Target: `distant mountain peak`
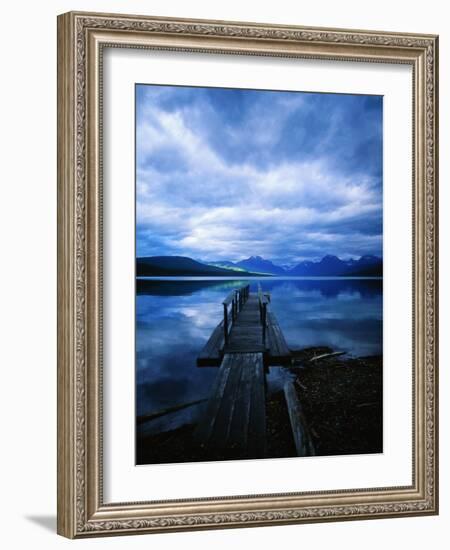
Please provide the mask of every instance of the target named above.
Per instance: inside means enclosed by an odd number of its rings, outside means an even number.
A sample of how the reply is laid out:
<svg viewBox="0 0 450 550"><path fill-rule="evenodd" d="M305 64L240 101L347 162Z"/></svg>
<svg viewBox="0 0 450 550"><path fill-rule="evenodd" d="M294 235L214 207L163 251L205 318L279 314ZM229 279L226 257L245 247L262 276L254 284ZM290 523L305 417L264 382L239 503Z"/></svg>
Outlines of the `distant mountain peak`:
<svg viewBox="0 0 450 550"><path fill-rule="evenodd" d="M320 260L316 262L306 261L301 262L294 267L289 271L292 275L303 276L309 276L313 277L318 276L382 276L383 266L382 259L372 255L367 255L363 256L358 260L353 259L343 260L334 255L328 254Z"/></svg>
<svg viewBox="0 0 450 550"><path fill-rule="evenodd" d="M281 267L276 265L271 261L265 259L259 255L255 255L248 258L235 263L236 266L246 269L263 273L268 273L274 275L281 275L285 274L285 270Z"/></svg>

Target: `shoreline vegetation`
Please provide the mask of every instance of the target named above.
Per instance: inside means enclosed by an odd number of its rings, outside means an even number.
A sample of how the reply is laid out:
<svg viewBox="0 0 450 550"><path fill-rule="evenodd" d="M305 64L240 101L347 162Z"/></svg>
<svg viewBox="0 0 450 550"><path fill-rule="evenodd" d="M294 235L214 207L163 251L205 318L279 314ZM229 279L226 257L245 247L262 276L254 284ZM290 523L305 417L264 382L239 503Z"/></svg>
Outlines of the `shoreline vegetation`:
<svg viewBox="0 0 450 550"><path fill-rule="evenodd" d="M286 367L272 367L272 369L282 369L284 377L288 380L293 399L300 404L303 428L316 456L382 453L382 356L348 357L341 351L335 351L328 347L311 347L292 350L292 364ZM232 450L227 454L205 455L192 438L196 423L187 423L175 429L152 435L137 435L136 463L141 464L170 463L251 458L265 458L234 456ZM276 458L297 456L291 423L289 405L285 391L279 389L268 393L266 405L266 419L267 457Z"/></svg>
<svg viewBox="0 0 450 550"><path fill-rule="evenodd" d="M348 277L381 277L383 273L383 263L381 258L368 255L355 259L342 260L336 256L326 255L319 261L303 261L291 267L283 267L276 264L259 256L252 256L247 259L238 262L220 261L205 262L182 256L160 256L140 257L136 258L136 277L178 276L239 277L261 277L284 276L317 277L325 276Z"/></svg>

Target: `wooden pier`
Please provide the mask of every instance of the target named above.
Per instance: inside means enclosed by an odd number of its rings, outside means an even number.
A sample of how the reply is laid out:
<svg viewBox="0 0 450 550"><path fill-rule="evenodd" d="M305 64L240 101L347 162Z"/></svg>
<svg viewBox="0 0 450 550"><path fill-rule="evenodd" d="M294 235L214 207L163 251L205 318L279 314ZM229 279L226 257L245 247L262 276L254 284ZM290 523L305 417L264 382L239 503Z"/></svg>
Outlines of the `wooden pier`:
<svg viewBox="0 0 450 550"><path fill-rule="evenodd" d="M197 358L197 366L220 366L226 353L263 353L264 366L279 365L288 365L291 361L291 354L275 315L269 309L270 295L262 292L261 287L256 294L250 294L250 285L233 290L223 302L223 319L214 330L209 339Z"/></svg>
<svg viewBox="0 0 450 550"><path fill-rule="evenodd" d="M265 371L270 366L278 366L290 364L291 354L279 325L273 312L269 311L270 295L262 292L260 286L257 293L250 293L250 286L246 285L231 292L223 302L223 319L214 330L197 359L198 366L218 366L219 370L205 412L196 430L196 438L200 445L218 457L232 455L236 458L259 458L265 456L266 446L266 394Z"/></svg>

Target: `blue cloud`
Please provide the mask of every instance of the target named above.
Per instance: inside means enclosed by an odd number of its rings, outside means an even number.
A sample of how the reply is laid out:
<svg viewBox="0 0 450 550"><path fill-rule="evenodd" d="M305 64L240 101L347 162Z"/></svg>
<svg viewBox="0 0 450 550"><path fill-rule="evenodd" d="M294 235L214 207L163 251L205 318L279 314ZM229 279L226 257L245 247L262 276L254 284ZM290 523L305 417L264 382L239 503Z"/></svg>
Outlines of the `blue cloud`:
<svg viewBox="0 0 450 550"><path fill-rule="evenodd" d="M178 254L204 260L228 259L237 260L255 253L284 264L291 264L303 259L316 259L330 253L346 257L367 254L382 255L382 97L376 96L143 85L136 85L137 256Z"/></svg>

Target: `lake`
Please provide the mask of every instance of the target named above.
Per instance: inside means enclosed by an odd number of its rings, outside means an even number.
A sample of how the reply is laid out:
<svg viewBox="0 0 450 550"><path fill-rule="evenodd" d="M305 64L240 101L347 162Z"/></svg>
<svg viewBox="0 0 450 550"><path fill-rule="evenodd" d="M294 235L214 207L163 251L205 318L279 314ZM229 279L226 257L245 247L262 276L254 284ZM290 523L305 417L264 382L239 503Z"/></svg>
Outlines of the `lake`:
<svg viewBox="0 0 450 550"><path fill-rule="evenodd" d="M289 278L268 277L259 279L199 278L167 278L138 279L136 302L136 415L152 413L168 407L208 397L212 383L217 373L217 368L197 368L196 357L223 316L222 301L232 289L251 283L251 292L256 291L258 283L271 295L270 309L275 313L290 348L295 349L313 346L328 346L337 351L345 351L354 357L382 354L382 280L367 278ZM196 419L199 407L191 407L141 425L137 433L155 433L173 428ZM272 367L268 385L276 384L277 374Z"/></svg>

